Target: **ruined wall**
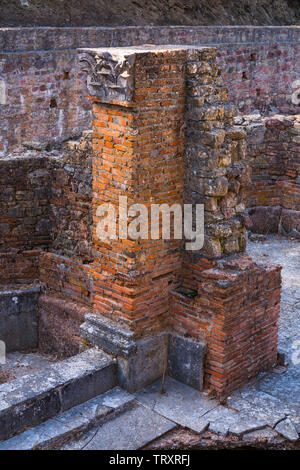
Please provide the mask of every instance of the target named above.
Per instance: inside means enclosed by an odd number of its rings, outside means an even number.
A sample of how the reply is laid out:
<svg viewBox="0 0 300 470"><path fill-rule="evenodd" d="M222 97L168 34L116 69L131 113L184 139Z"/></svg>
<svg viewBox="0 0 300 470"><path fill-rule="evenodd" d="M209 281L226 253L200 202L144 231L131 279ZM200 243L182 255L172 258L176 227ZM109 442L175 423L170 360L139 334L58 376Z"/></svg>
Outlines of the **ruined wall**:
<svg viewBox="0 0 300 470"><path fill-rule="evenodd" d="M252 170L252 184L246 189L247 219L247 225L250 230L260 233L266 233L279 232L283 234L291 234L300 238L300 115L291 116L275 115L269 118L263 118L258 115L237 118L247 133L248 153L247 158Z"/></svg>
<svg viewBox="0 0 300 470"><path fill-rule="evenodd" d="M205 242L202 250L183 253L184 263L180 288L170 292L170 322L175 331L185 336L190 336L196 340L205 339L208 347L205 368L205 386L219 396L224 396L257 374L275 364L277 355L277 341L280 298L280 268L256 265L251 259L242 254L246 248L247 236L244 224L244 190L250 182L250 175L246 153L245 131L242 126L234 125L235 107L227 103L227 91L223 86L216 60L216 50L190 51L186 71L187 81L186 110L185 176L184 199L186 203L205 204Z"/></svg>
<svg viewBox="0 0 300 470"><path fill-rule="evenodd" d="M30 146L46 146L80 134L83 129L89 129L91 124L91 108L86 99L86 92L83 76L76 64L76 47L124 46L149 43L162 44L218 44L218 62L221 67L225 84L228 88L230 102L235 103L241 112L247 112L257 108L268 115L274 108L293 114L299 112L300 107L291 103L292 85L299 77L300 73L299 43L300 31L299 27L175 27L63 28L0 28L0 107L1 111L0 134L0 157L13 147L26 144Z"/></svg>
<svg viewBox="0 0 300 470"><path fill-rule="evenodd" d="M89 274L89 263L93 258L91 245L92 231L91 223L92 219L91 204L92 183L91 132L85 132L83 137L77 141L67 142L64 148L59 151L45 151L29 150L10 155L0 160L0 228L1 232L0 245L0 292L5 293L6 288L17 289L22 284L42 284L43 295L38 300L39 321L36 325L36 335L39 327L39 347L44 352L53 352L62 357L78 352L80 343L79 334L79 325L84 321L84 314L88 312L91 296L91 284ZM6 307L1 303L1 312L15 312L17 307L10 296L5 295ZM15 314L9 323L12 333L15 318L16 338L20 337ZM28 316L23 309L19 318L21 326L24 316L23 327ZM0 331L5 334L2 326Z"/></svg>
<svg viewBox="0 0 300 470"><path fill-rule="evenodd" d="M228 105L226 89L222 86L214 48L202 47L197 48L153 47L137 48L80 49L80 61L88 74L88 87L95 117L94 122L93 209L95 229L99 219L95 209L107 201L117 207L119 195L128 195L128 205L139 202L149 207L149 203L196 203L205 205L205 244L203 249L190 252L175 240L129 239L104 240L94 232L96 254L93 273L94 281L93 322L117 330L126 325L126 334L136 338L147 337L168 326L184 337L207 342L208 352L204 369L207 389L222 398L260 372L276 364L279 307L280 303L280 267L257 265L244 253L247 238L244 223L243 190L249 179L245 148L246 133L242 126L234 125L235 107ZM97 331L89 322L91 333L88 338L97 337ZM114 338L112 333L106 345L109 351Z"/></svg>
<svg viewBox="0 0 300 470"><path fill-rule="evenodd" d="M221 261L199 262L187 267L188 278L184 283L190 287L172 292L170 298L170 312L174 327L180 333L197 339L204 337L208 346L205 367L205 384L207 389L221 397L227 395L233 390L257 375L257 373L268 369L276 364L277 358L278 324L280 305L281 279L279 266L257 265L248 257L243 255L238 257L228 258Z"/></svg>
<svg viewBox="0 0 300 470"><path fill-rule="evenodd" d="M192 59L192 53L187 64L186 130L185 149L185 203L204 204L205 210L205 239L204 246L200 253L214 259L226 254L244 251L246 247L246 235L242 220L243 204L243 188L250 180L248 168L245 163L246 151L245 133L242 127L233 126L233 119L236 113L235 107L228 104L227 91L220 76L220 70L216 63L216 50L210 49Z"/></svg>
<svg viewBox="0 0 300 470"><path fill-rule="evenodd" d="M49 203L49 217L52 222L52 234L51 251L55 251L58 254L73 258L82 258L82 262L89 262L93 260L92 247L92 214L91 210L92 190L92 131L85 131L80 139L76 141L69 141L64 145L64 149L57 154L49 157L47 165L51 182L51 189Z"/></svg>
<svg viewBox="0 0 300 470"><path fill-rule="evenodd" d="M23 289L19 289L0 291L0 339L5 342L6 348L6 352L17 351L30 351L36 349L38 345L38 310L37 306L40 289L36 287L27 288L23 286Z"/></svg>

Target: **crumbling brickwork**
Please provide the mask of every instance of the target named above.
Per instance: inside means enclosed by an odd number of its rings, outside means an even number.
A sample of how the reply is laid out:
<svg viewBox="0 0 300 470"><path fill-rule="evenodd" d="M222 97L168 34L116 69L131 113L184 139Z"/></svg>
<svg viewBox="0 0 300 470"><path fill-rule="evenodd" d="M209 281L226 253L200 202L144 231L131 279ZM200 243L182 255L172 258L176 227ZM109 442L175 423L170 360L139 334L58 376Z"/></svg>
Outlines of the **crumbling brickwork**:
<svg viewBox="0 0 300 470"><path fill-rule="evenodd" d="M42 282L44 295L39 299L39 348L45 352L53 352L60 356L70 355L79 350L79 325L84 321L84 314L88 312L91 299L91 284L89 272L89 264L92 260L92 222L91 204L92 182L91 132L86 132L79 141L68 142L61 151L45 151L29 150L24 154L16 154L0 160L1 202L0 228L2 233L0 255L0 288L16 287L20 284L29 284Z"/></svg>
<svg viewBox="0 0 300 470"><path fill-rule="evenodd" d="M0 160L0 196L1 200L0 227L1 236L0 247L1 252L8 251L13 248L30 249L37 247L45 248L49 245L50 239L49 235L50 229L49 210L48 206L50 186L49 172L46 167L46 159L37 155L31 155L29 151L27 154L21 156L9 157Z"/></svg>
<svg viewBox="0 0 300 470"><path fill-rule="evenodd" d="M17 283L30 283L38 278L38 259L41 251L49 246L51 239L50 233L51 227L49 216L49 206L50 180L45 157L29 151L21 155L9 155L5 158L0 160L0 200L1 204L0 215L0 285L5 286Z"/></svg>
<svg viewBox="0 0 300 470"><path fill-rule="evenodd" d="M280 307L280 298L281 286L280 267L257 265L248 257L243 255L234 257L224 261L203 261L191 266L187 266L189 277L185 281L186 287L171 293L170 315L172 319L175 330L182 334L187 334L197 340L204 337L208 344L205 368L205 384L208 389L219 396L224 397L247 381L256 376L258 372L268 369L276 364L277 358L278 323Z"/></svg>
<svg viewBox="0 0 300 470"><path fill-rule="evenodd" d="M84 320L84 315L90 311L92 292L92 280L89 263L93 260L92 237L92 213L91 209L92 193L92 152L91 145L92 137L91 132L85 132L80 141L71 141L66 144L63 151L52 154L48 159L48 168L51 181L51 188L49 202L49 216L52 222L51 243L49 252L42 253L39 259L39 278L43 285L44 294L39 301L40 314L39 335L40 349L44 352L54 352L61 357L71 355L79 351L80 342L79 333L79 326Z"/></svg>

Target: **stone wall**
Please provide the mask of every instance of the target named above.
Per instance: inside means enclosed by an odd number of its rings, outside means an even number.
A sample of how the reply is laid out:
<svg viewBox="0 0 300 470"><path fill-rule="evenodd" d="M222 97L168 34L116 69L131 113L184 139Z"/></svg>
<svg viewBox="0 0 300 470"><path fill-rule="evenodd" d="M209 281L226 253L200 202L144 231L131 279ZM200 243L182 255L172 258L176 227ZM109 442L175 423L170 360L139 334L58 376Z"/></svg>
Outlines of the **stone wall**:
<svg viewBox="0 0 300 470"><path fill-rule="evenodd" d="M92 155L91 151L92 139L91 132L86 131L80 140L67 142L62 151L49 155L47 164L51 182L51 188L49 202L49 217L52 223L51 242L48 252L41 253L39 260L39 279L43 287L43 294L39 300L39 344L40 350L46 353L55 352L59 357L63 357L78 353L80 348L79 327L84 320L84 315L90 311L92 296L92 277L89 263L93 261L92 232Z"/></svg>
<svg viewBox="0 0 300 470"><path fill-rule="evenodd" d="M51 244L51 251L55 251L58 254L72 258L81 258L83 262L89 262L93 260L92 247L92 218L91 207L92 193L92 131L84 131L83 135L78 141L68 141L64 146L63 150L56 155L49 156L47 166L51 183L51 189L49 203L49 217L52 223Z"/></svg>
<svg viewBox="0 0 300 470"><path fill-rule="evenodd" d="M264 114L268 114L276 108L283 112L293 114L299 112L300 108L291 102L292 86L299 77L299 43L300 31L298 27L189 27L175 26L171 27L68 28L0 28L0 97L1 119L0 156L4 155L14 147L26 144L35 147L45 147L50 144L58 144L71 137L80 135L81 131L91 127L91 108L86 99L86 90L82 75L77 66L75 48L81 47L122 46L150 43L159 44L191 44L195 45L212 44L218 45L218 61L223 73L224 85L228 87L230 102L236 104L241 113L260 109Z"/></svg>
<svg viewBox="0 0 300 470"><path fill-rule="evenodd" d="M187 65L186 129L185 150L185 186L184 203L204 204L205 212L205 241L204 246L200 253L212 258L217 258L225 254L244 251L246 247L246 235L242 217L245 207L243 203L243 188L250 180L249 169L245 163L246 153L245 133L242 127L233 125L233 119L236 113L235 107L228 104L227 92L220 77L220 70L216 63L216 50L210 49L199 55L195 54L194 59L191 52Z"/></svg>
<svg viewBox="0 0 300 470"><path fill-rule="evenodd" d="M300 115L291 116L275 115L269 118L263 118L257 114L237 119L242 125L247 133L248 153L247 158L252 170L252 184L246 189L247 217L247 225L250 230L260 233L266 233L279 232L283 234L291 234L300 239Z"/></svg>

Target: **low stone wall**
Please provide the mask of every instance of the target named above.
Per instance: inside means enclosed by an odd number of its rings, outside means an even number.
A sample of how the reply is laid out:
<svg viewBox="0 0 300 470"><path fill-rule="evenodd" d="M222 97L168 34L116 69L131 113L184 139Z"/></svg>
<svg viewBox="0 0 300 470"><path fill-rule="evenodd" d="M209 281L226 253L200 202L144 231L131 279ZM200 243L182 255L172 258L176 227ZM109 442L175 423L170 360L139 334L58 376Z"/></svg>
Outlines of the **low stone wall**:
<svg viewBox="0 0 300 470"><path fill-rule="evenodd" d="M258 114L236 119L244 128L247 134L247 156L248 162L252 169L252 184L246 189L247 217L247 225L250 230L260 233L266 233L279 232L285 234L291 233L300 238L300 115L293 116L275 115L269 118L262 118Z"/></svg>
<svg viewBox="0 0 300 470"><path fill-rule="evenodd" d="M283 112L292 114L300 112L299 103L292 103L292 94L296 91L293 87L300 76L300 63L299 54L300 31L298 27L270 27L226 26L189 27L179 26L151 27L75 28L0 28L0 104L1 114L0 131L0 158L15 147L26 144L42 147L59 143L74 136L78 136L85 129L89 129L91 125L91 105L86 99L85 76L77 67L76 48L81 47L125 46L145 44L218 45L218 63L222 71L224 85L228 87L230 102L235 104L241 112L249 112L259 108L266 115L276 108Z"/></svg>

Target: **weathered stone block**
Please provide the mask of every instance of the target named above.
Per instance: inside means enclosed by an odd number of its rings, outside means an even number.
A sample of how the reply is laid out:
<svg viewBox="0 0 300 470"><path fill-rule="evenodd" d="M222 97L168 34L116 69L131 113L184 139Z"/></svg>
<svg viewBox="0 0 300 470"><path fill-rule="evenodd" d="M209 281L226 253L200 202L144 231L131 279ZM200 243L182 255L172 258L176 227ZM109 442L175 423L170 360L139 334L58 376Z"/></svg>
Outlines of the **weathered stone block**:
<svg viewBox="0 0 300 470"><path fill-rule="evenodd" d="M206 352L206 345L205 341L195 341L191 339L174 334L170 334L168 353L168 371L169 375L177 380L198 390L202 390L203 384L204 368L204 364Z"/></svg>
<svg viewBox="0 0 300 470"><path fill-rule="evenodd" d="M7 352L30 350L36 349L38 345L38 300L40 287L16 290L4 291L0 292L0 340L5 342Z"/></svg>

